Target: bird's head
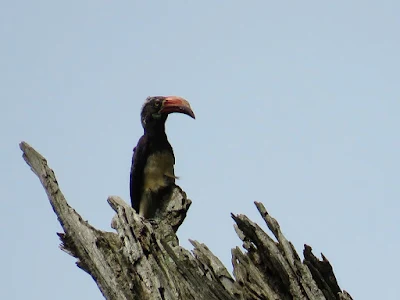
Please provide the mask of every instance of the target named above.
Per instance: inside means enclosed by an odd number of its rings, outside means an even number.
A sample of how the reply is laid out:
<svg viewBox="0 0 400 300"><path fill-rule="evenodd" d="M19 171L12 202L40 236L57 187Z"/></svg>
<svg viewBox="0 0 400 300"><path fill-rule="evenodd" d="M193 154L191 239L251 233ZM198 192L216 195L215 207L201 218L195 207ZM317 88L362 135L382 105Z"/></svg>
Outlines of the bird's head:
<svg viewBox="0 0 400 300"><path fill-rule="evenodd" d="M144 128L148 128L155 124L160 123L164 123L167 118L168 114L176 112L181 113L188 115L194 119L195 116L192 110L188 101L183 98L176 96L151 96L153 97L148 97L143 105L141 113L141 121Z"/></svg>

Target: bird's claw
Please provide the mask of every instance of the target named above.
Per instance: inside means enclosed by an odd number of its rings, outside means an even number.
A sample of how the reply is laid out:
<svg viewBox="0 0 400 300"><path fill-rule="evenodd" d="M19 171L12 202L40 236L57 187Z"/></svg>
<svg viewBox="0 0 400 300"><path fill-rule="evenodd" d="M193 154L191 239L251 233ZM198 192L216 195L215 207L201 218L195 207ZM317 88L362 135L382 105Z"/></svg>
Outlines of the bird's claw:
<svg viewBox="0 0 400 300"><path fill-rule="evenodd" d="M155 219L147 219L148 222L153 226L158 226L158 221Z"/></svg>

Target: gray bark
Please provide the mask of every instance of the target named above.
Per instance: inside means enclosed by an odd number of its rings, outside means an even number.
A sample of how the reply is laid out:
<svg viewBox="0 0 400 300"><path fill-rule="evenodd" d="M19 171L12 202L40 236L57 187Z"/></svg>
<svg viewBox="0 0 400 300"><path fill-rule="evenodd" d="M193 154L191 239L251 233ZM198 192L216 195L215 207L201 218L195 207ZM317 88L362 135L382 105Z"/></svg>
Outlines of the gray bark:
<svg viewBox="0 0 400 300"><path fill-rule="evenodd" d="M184 220L191 203L179 186L175 188L154 220L149 221L142 218L127 204L120 197L110 196L107 201L116 213L112 221L113 232L100 231L82 219L76 211L69 206L58 185L54 172L48 167L46 159L24 141L20 145L24 159L41 181L64 232L58 234L62 242L61 249L77 259L77 266L92 276L105 298L114 300L153 299L168 300L185 299L286 299L353 299L346 291L342 291L338 285L329 261L322 255L322 261L313 255L311 247L305 245L303 262L290 242L284 237L276 220L269 215L262 203L254 203L276 240L273 239L256 224L244 215L232 215L235 229L243 244L244 251L237 247L232 250L233 278L218 258L204 244L190 240L194 248L192 252L180 247L176 232Z"/></svg>

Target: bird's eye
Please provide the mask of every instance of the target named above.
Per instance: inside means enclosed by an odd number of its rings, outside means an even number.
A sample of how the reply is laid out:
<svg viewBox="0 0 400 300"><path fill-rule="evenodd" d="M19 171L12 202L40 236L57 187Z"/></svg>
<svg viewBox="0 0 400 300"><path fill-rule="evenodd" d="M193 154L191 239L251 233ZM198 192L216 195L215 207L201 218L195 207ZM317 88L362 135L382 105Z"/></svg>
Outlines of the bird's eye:
<svg viewBox="0 0 400 300"><path fill-rule="evenodd" d="M157 100L157 102L156 100L154 104L156 108L159 108L161 104L161 101Z"/></svg>

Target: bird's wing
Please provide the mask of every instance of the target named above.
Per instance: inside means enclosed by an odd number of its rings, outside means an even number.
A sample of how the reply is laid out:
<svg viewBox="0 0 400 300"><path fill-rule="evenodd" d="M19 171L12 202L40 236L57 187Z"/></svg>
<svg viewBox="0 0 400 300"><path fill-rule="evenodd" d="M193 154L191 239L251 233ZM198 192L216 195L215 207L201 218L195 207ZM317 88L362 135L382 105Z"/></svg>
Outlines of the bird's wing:
<svg viewBox="0 0 400 300"><path fill-rule="evenodd" d="M131 203L136 212L139 213L140 202L142 185L143 185L143 172L147 158L147 153L148 147L147 142L147 138L144 134L139 140L137 145L134 149L132 160L131 170L130 175L130 191Z"/></svg>

